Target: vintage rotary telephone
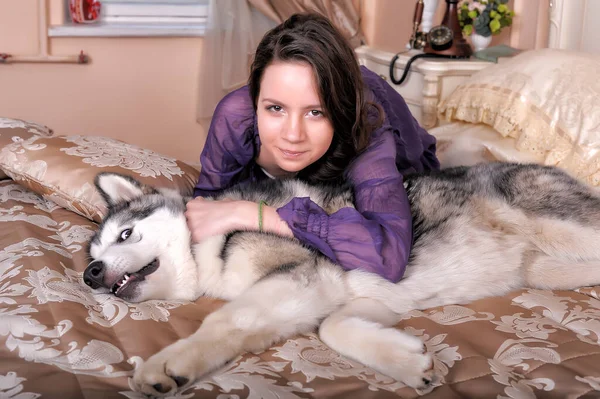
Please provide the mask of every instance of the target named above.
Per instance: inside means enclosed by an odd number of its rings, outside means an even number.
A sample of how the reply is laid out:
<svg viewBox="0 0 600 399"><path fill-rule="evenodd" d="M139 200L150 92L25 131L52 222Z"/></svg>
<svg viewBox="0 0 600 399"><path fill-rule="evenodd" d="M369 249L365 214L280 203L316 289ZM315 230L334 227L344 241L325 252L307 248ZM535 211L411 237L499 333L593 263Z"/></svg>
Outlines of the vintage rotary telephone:
<svg viewBox="0 0 600 399"><path fill-rule="evenodd" d="M432 28L428 33L419 31L423 13L424 5L424 0L418 0L415 9L413 21L413 32L409 42L411 49L422 49L423 53L413 56L408 62L404 70L402 77L398 80L394 78L394 67L400 53L395 55L390 64L390 78L394 84L402 84L406 77L410 69L412 62L420 58L452 58L456 59L465 58L469 58L472 54L472 50L470 46L463 37L458 17L458 9L457 4L459 0L446 0L446 10L441 24Z"/></svg>

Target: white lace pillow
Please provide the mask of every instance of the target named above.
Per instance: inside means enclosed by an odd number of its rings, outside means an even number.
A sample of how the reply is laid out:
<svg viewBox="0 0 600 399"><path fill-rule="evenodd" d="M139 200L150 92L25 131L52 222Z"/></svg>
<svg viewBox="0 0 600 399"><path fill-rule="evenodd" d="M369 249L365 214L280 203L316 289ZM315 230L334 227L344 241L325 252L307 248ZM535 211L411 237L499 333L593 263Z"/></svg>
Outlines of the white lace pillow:
<svg viewBox="0 0 600 399"><path fill-rule="evenodd" d="M505 137L513 137L516 141L517 150L529 152L545 164L559 166L568 170L575 176L593 185L600 185L600 162L598 150L600 146L600 56L557 49L545 49L524 52L515 57L480 71L459 87L440 104L438 109L441 119L487 124Z"/></svg>
<svg viewBox="0 0 600 399"><path fill-rule="evenodd" d="M109 171L129 175L144 183L157 187L165 187L174 189L186 195L191 195L199 174L196 169L182 162L142 148L117 140L104 137L90 136L59 136L45 137L24 130L5 135L6 131L0 128L0 167L7 175L20 184L63 207L95 221L100 221L106 211L104 203L94 185L95 176L101 171Z"/></svg>

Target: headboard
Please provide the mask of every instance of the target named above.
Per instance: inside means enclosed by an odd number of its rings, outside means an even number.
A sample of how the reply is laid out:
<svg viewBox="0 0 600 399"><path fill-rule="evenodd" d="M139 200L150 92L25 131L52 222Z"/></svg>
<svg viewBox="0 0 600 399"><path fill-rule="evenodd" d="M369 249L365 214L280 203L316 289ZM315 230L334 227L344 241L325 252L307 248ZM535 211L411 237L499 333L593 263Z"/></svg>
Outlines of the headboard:
<svg viewBox="0 0 600 399"><path fill-rule="evenodd" d="M548 47L561 49L578 50L585 52L600 54L600 34L594 24L600 21L600 1L596 0L549 0L549 9Z"/></svg>

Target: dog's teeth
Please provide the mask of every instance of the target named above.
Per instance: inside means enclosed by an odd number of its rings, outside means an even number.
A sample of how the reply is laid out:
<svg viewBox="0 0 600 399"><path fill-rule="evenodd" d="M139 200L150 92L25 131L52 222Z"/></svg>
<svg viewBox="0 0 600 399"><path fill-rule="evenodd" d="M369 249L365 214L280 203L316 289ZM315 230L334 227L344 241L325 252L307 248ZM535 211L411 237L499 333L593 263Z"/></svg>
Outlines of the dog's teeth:
<svg viewBox="0 0 600 399"><path fill-rule="evenodd" d="M130 275L126 273L123 277L122 280L116 282L112 290L113 294L117 292L117 290L123 286L129 279L131 275Z"/></svg>

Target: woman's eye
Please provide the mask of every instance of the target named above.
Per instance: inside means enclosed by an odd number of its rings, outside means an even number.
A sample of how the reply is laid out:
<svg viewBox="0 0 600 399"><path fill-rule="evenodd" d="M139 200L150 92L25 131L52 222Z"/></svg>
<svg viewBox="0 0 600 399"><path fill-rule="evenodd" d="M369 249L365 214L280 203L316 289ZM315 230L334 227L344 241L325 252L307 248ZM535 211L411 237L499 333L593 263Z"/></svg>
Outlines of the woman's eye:
<svg viewBox="0 0 600 399"><path fill-rule="evenodd" d="M320 116L324 114L321 111L317 110L311 110L310 112L311 116Z"/></svg>
<svg viewBox="0 0 600 399"><path fill-rule="evenodd" d="M132 232L132 229L128 229L130 228L123 230L120 234L119 239L118 237L118 242L122 242L128 239L130 236Z"/></svg>
<svg viewBox="0 0 600 399"><path fill-rule="evenodd" d="M267 109L272 111L279 112L282 110L282 107L277 105L272 105L267 108Z"/></svg>

